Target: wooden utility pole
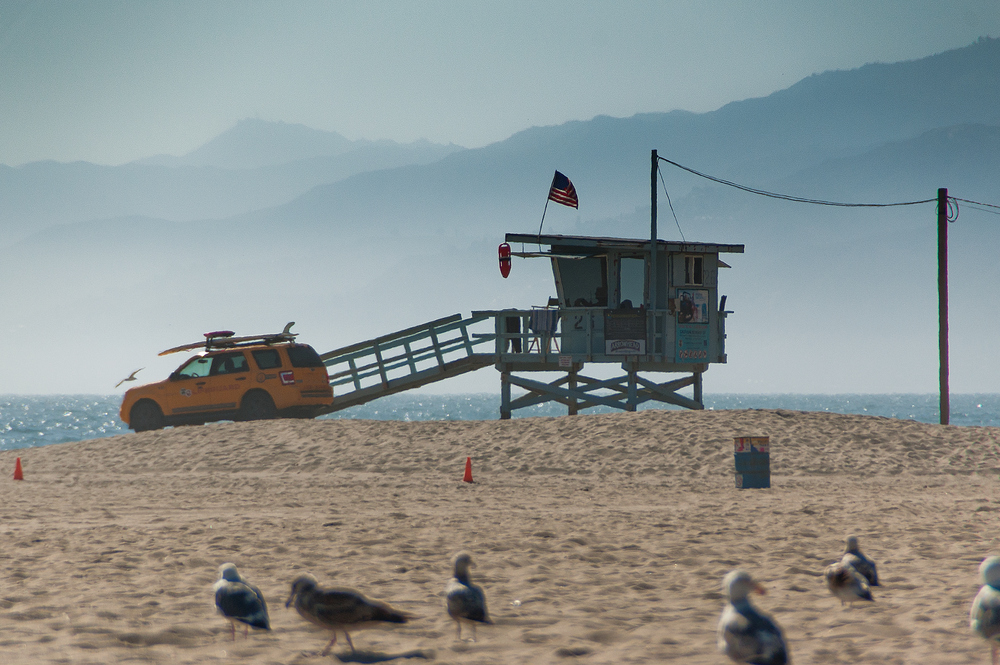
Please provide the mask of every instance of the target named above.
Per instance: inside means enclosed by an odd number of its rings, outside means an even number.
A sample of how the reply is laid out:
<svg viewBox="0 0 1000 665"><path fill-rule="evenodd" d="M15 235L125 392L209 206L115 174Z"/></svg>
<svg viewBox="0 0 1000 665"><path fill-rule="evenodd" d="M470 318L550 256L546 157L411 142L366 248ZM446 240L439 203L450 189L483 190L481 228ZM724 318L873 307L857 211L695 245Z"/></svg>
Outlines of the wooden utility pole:
<svg viewBox="0 0 1000 665"><path fill-rule="evenodd" d="M939 188L937 201L938 223L938 280L939 302L939 359L940 363L939 378L940 406L940 424L946 425L950 422L949 365L948 282L948 235L947 231L948 217L948 199L947 188Z"/></svg>
<svg viewBox="0 0 1000 665"><path fill-rule="evenodd" d="M647 334L648 344L653 347L646 352L652 355L656 355L656 329L657 291L657 266L658 260L657 253L657 183L658 161L657 150L653 149L651 153L651 215L649 280L649 296ZM666 354L667 350L663 348L661 353Z"/></svg>
<svg viewBox="0 0 1000 665"><path fill-rule="evenodd" d="M657 191L656 180L658 165L658 161L657 150L651 150L651 230L650 235L652 244L657 241Z"/></svg>

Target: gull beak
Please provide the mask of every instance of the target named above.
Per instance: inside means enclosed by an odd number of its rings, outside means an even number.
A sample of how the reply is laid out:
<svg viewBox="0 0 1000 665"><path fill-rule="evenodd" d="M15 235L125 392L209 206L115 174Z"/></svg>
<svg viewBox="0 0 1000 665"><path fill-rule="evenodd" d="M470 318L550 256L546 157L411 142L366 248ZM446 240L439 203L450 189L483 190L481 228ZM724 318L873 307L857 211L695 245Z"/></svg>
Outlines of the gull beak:
<svg viewBox="0 0 1000 665"><path fill-rule="evenodd" d="M288 598L285 604L286 609L289 608L295 596L295 594L294 589Z"/></svg>
<svg viewBox="0 0 1000 665"><path fill-rule="evenodd" d="M755 583L753 589L754 592L760 595L766 595L766 589L761 584L757 583Z"/></svg>

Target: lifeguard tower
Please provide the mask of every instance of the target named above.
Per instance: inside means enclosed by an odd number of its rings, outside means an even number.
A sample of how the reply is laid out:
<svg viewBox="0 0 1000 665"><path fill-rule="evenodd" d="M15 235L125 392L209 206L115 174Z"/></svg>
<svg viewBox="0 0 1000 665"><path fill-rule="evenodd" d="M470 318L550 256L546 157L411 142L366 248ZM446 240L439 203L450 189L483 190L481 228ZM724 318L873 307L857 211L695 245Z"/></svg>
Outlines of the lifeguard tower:
<svg viewBox="0 0 1000 665"><path fill-rule="evenodd" d="M554 400L567 405L570 416L582 409L603 405L632 412L644 402L653 401L702 410L702 375L712 363L725 363L726 297L719 294L719 269L728 267L719 255L744 252L744 245L659 241L656 232L656 154L653 150L651 180L652 214L650 239L506 233L501 257L543 258L551 261L556 295L543 304L528 308L473 312L470 318L458 314L324 354L335 396L327 411L334 411L494 364L501 376L501 419L509 419L514 410ZM587 364L620 364L622 375L602 379L583 374ZM528 377L538 372L559 374L550 382ZM512 400L513 385L528 392ZM678 391L693 385L693 397L682 396ZM493 330L477 330L491 322ZM663 380L661 374L682 375Z"/></svg>
<svg viewBox="0 0 1000 665"><path fill-rule="evenodd" d="M482 312L495 318L495 364L501 375L501 418L509 418L513 410L552 400L566 404L571 415L581 408L603 405L633 411L641 403L653 400L694 409L702 409L702 375L711 363L725 363L725 296L719 297L719 269L728 266L718 257L723 253L743 253L743 245L678 242L580 236L517 234L506 234L506 242L539 247L538 251L512 251L512 256L550 259L557 293L543 308ZM581 374L587 363L618 363L625 374L609 379L598 379ZM529 372L558 372L564 375L549 383L526 377ZM667 382L645 377L641 373L680 373L685 375ZM511 386L521 387L529 393L511 400ZM693 400L676 392L693 385Z"/></svg>

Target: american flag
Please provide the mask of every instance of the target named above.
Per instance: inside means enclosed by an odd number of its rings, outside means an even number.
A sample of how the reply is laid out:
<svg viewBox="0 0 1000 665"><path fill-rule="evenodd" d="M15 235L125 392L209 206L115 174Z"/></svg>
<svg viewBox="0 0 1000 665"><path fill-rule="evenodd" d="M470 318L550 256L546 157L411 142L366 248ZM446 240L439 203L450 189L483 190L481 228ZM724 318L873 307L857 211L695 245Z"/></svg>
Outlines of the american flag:
<svg viewBox="0 0 1000 665"><path fill-rule="evenodd" d="M565 175L556 170L548 195L548 199L557 203L578 209L578 199L576 191L572 183Z"/></svg>

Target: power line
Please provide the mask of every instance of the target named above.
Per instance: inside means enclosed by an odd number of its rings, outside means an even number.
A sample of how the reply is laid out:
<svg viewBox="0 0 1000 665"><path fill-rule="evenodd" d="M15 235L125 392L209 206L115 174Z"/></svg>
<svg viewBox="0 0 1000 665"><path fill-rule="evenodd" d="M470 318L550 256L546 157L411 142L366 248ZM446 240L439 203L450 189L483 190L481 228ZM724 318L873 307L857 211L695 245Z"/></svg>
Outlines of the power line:
<svg viewBox="0 0 1000 665"><path fill-rule="evenodd" d="M976 205L968 204L972 209L987 213L989 214L1000 215L1000 210L993 210L985 208L980 207ZM990 207L996 207L995 205Z"/></svg>
<svg viewBox="0 0 1000 665"><path fill-rule="evenodd" d="M668 201L668 204L675 220L676 225L683 241L686 242L686 239L680 226L676 213L673 208L671 200L665 184L664 178L661 170L657 166L657 173L659 176L663 189Z"/></svg>
<svg viewBox="0 0 1000 665"><path fill-rule="evenodd" d="M971 205L975 209L994 214L1000 214L1000 205L989 204L956 197L951 197L956 201L960 201ZM982 208L994 208L995 210L986 210ZM983 206L981 208L976 206Z"/></svg>
<svg viewBox="0 0 1000 665"><path fill-rule="evenodd" d="M914 205L937 202L936 198L914 201L887 203L852 203L836 202L777 193L746 186L731 181L706 174L663 157L657 158L676 167L700 177L747 192L773 198L795 202L841 207L893 207Z"/></svg>

